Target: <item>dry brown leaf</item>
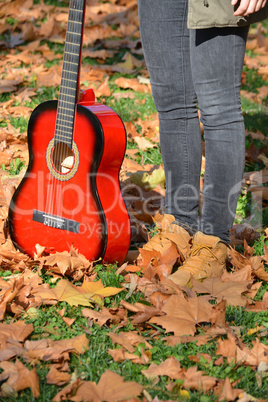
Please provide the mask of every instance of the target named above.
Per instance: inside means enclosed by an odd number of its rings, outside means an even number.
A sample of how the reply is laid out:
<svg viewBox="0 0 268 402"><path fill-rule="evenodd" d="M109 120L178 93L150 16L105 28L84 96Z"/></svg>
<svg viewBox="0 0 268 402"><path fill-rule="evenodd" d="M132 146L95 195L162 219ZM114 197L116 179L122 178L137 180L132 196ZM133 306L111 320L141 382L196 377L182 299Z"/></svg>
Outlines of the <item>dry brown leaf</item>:
<svg viewBox="0 0 268 402"><path fill-rule="evenodd" d="M227 377L224 382L221 395L219 397L219 401L235 401L237 398L243 391L242 389L236 389L232 387L231 383L229 378Z"/></svg>
<svg viewBox="0 0 268 402"><path fill-rule="evenodd" d="M53 402L57 402L67 398L72 401L97 402L106 401L113 402L117 402L121 400L133 398L139 396L143 389L141 385L133 381L129 382L125 382L123 377L109 370L107 370L101 377L98 384L93 382L77 381L74 385L66 387L53 398Z"/></svg>
<svg viewBox="0 0 268 402"><path fill-rule="evenodd" d="M268 282L268 273L265 269L263 264L262 264L256 269L255 269L252 271L253 275L262 280Z"/></svg>
<svg viewBox="0 0 268 402"><path fill-rule="evenodd" d="M157 365L153 363L149 366L149 368L145 370L145 369L141 371L143 375L145 375L146 378L150 380L154 380L157 376L167 376L171 378L176 380L176 379L180 378L181 368L179 361L174 357L169 357L169 358L159 365Z"/></svg>
<svg viewBox="0 0 268 402"><path fill-rule="evenodd" d="M138 79L134 78L131 79L127 78L121 77L115 80L115 84L121 88L126 89L134 89L132 90L139 92L148 93L152 90L150 90L150 86L144 84L140 84Z"/></svg>
<svg viewBox="0 0 268 402"><path fill-rule="evenodd" d="M46 378L47 383L50 384L61 386L65 384L71 380L71 375L67 373L59 371L55 366L56 365L51 365L50 370L47 375Z"/></svg>
<svg viewBox="0 0 268 402"><path fill-rule="evenodd" d="M134 136L133 138L137 144L140 150L144 151L148 149L153 148L156 146L153 144L145 138L143 137L138 136Z"/></svg>
<svg viewBox="0 0 268 402"><path fill-rule="evenodd" d="M183 384L184 388L190 388L201 391L206 392L213 388L216 384L216 378L204 375L204 371L198 371L197 367L190 367L188 370L183 372L181 378L185 380Z"/></svg>
<svg viewBox="0 0 268 402"><path fill-rule="evenodd" d="M214 278L206 278L202 283L194 279L192 279L193 286L193 290L197 292L197 293L208 294L220 300L223 298L226 300L229 305L242 306L246 305L246 299L242 297L242 293L246 292L248 290L248 286L251 282L250 281L238 282L230 282L232 281L223 282L220 278L216 277Z"/></svg>
<svg viewBox="0 0 268 402"><path fill-rule="evenodd" d="M145 353L142 347L138 350L141 355L140 357L133 353L128 353L125 349L121 348L118 349L108 349L108 353L111 355L115 362L124 362L125 360L129 360L133 363L138 364L148 364L149 360L148 354Z"/></svg>
<svg viewBox="0 0 268 402"><path fill-rule="evenodd" d="M250 281L251 279L252 268L251 265L248 265L243 268L231 272L227 272L225 269L221 277L221 280L224 282L230 282L228 281L235 282L241 282Z"/></svg>
<svg viewBox="0 0 268 402"><path fill-rule="evenodd" d="M30 371L18 360L14 363L5 361L0 363L0 367L4 370L0 375L0 382L4 381L7 379L6 383L14 389L14 390L19 391L27 388L31 388L34 398L38 398L40 394L39 384L39 380L35 368Z"/></svg>
<svg viewBox="0 0 268 402"><path fill-rule="evenodd" d="M182 343L196 342L196 345L199 346L207 344L208 340L212 338L211 337L210 335L201 335L191 336L187 336L183 335L185 336L170 336L163 338L167 345L172 346L176 346Z"/></svg>
<svg viewBox="0 0 268 402"><path fill-rule="evenodd" d="M24 342L28 337L34 330L34 328L32 324L27 324L23 321L18 321L14 323L4 324L6 323L0 323L0 342L2 347L3 341L5 338L5 341L12 339L12 340L20 342Z"/></svg>
<svg viewBox="0 0 268 402"><path fill-rule="evenodd" d="M83 255L78 253L72 246L70 252L65 251L61 252L57 252L48 256L42 257L38 259L43 265L48 266L50 271L63 275L71 275L71 273L79 269L84 269L89 267L90 263Z"/></svg>
<svg viewBox="0 0 268 402"><path fill-rule="evenodd" d="M258 312L261 311L266 311L268 308L268 292L266 291L263 297L263 300L261 301L254 301L253 304L247 306L247 310L252 311Z"/></svg>
<svg viewBox="0 0 268 402"><path fill-rule="evenodd" d="M140 335L135 331L130 331L132 332L122 332L119 334L117 334L113 332L108 333L108 336L111 338L112 342L117 344L121 346L127 350L128 352L133 353L135 350L135 346L139 345L141 343L145 344L145 345L147 349L151 349L152 348L150 344L148 343L144 337Z"/></svg>
<svg viewBox="0 0 268 402"><path fill-rule="evenodd" d="M86 317L93 320L94 322L100 326L102 326L108 322L109 321L114 323L118 323L120 320L120 319L116 314L114 315L110 313L108 309L104 307L100 312L86 308L82 310L82 314Z"/></svg>
<svg viewBox="0 0 268 402"><path fill-rule="evenodd" d="M187 335L194 335L196 330L196 325L202 322L209 322L212 314L212 308L211 304L207 301L200 297L191 298L187 301L184 297L176 295L172 295L168 300L162 308L162 312L167 314L159 317L153 317L149 322L159 325L165 328L167 332L173 332L176 336Z"/></svg>

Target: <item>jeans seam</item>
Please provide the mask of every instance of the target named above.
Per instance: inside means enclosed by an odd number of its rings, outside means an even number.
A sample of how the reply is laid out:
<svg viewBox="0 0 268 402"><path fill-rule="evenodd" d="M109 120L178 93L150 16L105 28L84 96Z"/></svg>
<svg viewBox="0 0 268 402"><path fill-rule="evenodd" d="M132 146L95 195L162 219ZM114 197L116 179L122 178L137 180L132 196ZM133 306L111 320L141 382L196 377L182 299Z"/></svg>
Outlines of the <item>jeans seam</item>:
<svg viewBox="0 0 268 402"><path fill-rule="evenodd" d="M184 141L184 148L186 148L186 159L187 183L189 183L189 158L187 158L187 155L189 155L188 143L186 138L187 134L187 116L186 99L186 95L185 76L184 72L185 62L185 58L183 57L183 53L181 50L181 55L182 55L181 59L182 61L181 65L182 69L183 84L184 92L184 131L183 135ZM185 189L184 194L184 203L185 205L184 210L188 209L187 208L187 204L189 196L189 191L188 186L184 186ZM185 24L185 20L187 12L187 3L185 3L183 19L183 20ZM183 42L185 37L184 32L183 33L180 38L181 44L180 42L181 48L182 50L183 48ZM190 35L189 37L189 44L190 42Z"/></svg>

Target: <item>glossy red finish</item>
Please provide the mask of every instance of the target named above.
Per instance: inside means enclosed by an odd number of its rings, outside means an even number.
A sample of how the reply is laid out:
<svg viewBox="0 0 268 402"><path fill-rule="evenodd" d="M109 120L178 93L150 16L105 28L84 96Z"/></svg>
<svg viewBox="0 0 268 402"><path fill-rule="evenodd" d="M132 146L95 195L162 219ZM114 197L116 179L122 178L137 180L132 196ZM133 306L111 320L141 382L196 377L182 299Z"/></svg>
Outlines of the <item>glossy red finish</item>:
<svg viewBox="0 0 268 402"><path fill-rule="evenodd" d="M9 221L12 240L22 250L33 257L36 244L53 248L57 251L69 250L72 244L76 249L90 260L96 260L101 256L106 262L123 261L128 250L130 241L130 226L129 217L120 190L118 176L124 154L126 138L123 124L118 116L110 109L103 105L95 105L91 102L81 102L76 114L73 140L77 146L79 153L79 161L77 170L73 177L65 181L61 181L54 178L49 171L46 160L47 147L54 135L56 116L56 101L53 108L44 106L38 111L33 113L35 117L29 127L30 131L28 135L29 142L30 164L24 179L15 194L11 203ZM79 234L47 226L32 219L34 209L76 221L80 223ZM104 145L102 156L96 155L97 145L102 143L96 125L103 131ZM85 113L85 108L94 114L93 118L88 118L89 112ZM95 176L94 170L99 162Z"/></svg>
<svg viewBox="0 0 268 402"><path fill-rule="evenodd" d="M105 215L108 229L108 238L106 251L104 257L104 261L122 261L122 255L125 256L129 248L130 240L130 223L128 214L120 190L119 175L119 171L124 157L126 145L126 135L124 126L119 116L111 109L105 105L96 103L92 106L90 102L81 102L80 104L92 111L98 118L104 131L104 148L101 163L98 170L97 179L97 188Z"/></svg>

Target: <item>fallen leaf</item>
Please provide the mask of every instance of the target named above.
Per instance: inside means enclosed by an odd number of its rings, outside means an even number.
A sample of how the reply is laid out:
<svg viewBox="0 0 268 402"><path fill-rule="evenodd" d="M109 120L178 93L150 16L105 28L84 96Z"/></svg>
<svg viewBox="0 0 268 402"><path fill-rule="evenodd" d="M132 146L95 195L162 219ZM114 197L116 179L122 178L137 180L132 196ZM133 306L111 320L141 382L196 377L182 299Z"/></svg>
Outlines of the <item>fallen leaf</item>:
<svg viewBox="0 0 268 402"><path fill-rule="evenodd" d="M199 297L192 298L187 301L184 297L176 295L172 295L168 300L162 308L162 312L166 314L166 315L161 316L150 319L149 323L153 323L161 326L165 328L167 332L173 332L176 336L187 335L194 335L196 330L196 325L202 322L209 322L212 314L212 308L211 304L207 301Z"/></svg>
<svg viewBox="0 0 268 402"><path fill-rule="evenodd" d="M83 293L79 292L78 287L77 287L73 285L68 281L63 279L61 279L57 284L55 288L53 288L53 292L56 296L58 301L65 301L72 306L77 306L79 305L92 307L92 305L89 301L90 296L94 295L91 293L90 295Z"/></svg>
<svg viewBox="0 0 268 402"><path fill-rule="evenodd" d="M6 361L0 363L0 367L4 370L0 375L0 380L1 382L7 379L6 383L14 389L14 390L19 391L27 388L31 388L34 399L40 397L39 380L35 368L30 371L18 360L14 363Z"/></svg>
<svg viewBox="0 0 268 402"><path fill-rule="evenodd" d="M176 380L176 379L180 378L181 367L179 361L174 357L169 357L169 358L159 365L157 365L154 363L151 364L148 369L144 369L141 371L143 375L145 375L147 379L152 380L153 380L158 376L167 376L171 378Z"/></svg>
<svg viewBox="0 0 268 402"><path fill-rule="evenodd" d="M220 278L217 277L213 278L207 278L201 283L193 278L192 280L193 286L193 290L197 292L197 293L208 294L220 300L223 298L226 300L229 305L242 306L246 305L246 299L242 297L242 293L247 291L250 281L238 282L230 282L232 281L223 282Z"/></svg>
<svg viewBox="0 0 268 402"><path fill-rule="evenodd" d="M114 323L118 323L120 320L120 319L116 314L114 315L110 313L108 309L104 307L100 312L86 308L82 310L82 314L86 317L93 320L93 321L101 327L109 321Z"/></svg>
<svg viewBox="0 0 268 402"><path fill-rule="evenodd" d="M151 345L147 342L145 338L134 331L130 331L132 332L122 332L119 334L117 334L113 332L108 333L108 336L111 338L112 342L117 344L121 346L127 350L128 352L133 353L135 350L134 346L138 346L140 344L145 344L146 348L151 349Z"/></svg>
<svg viewBox="0 0 268 402"><path fill-rule="evenodd" d="M67 373L63 372L60 371L55 368L55 365L52 365L46 377L46 380L48 384L51 384L61 386L65 384L71 380L71 375Z"/></svg>
<svg viewBox="0 0 268 402"><path fill-rule="evenodd" d="M109 370L107 370L101 377L98 384L91 382L80 381L76 382L75 386L68 386L61 391L53 398L53 402L57 402L67 398L72 401L97 402L106 401L117 402L126 399L137 397L142 393L143 386L133 381L129 382L125 382L123 377Z"/></svg>

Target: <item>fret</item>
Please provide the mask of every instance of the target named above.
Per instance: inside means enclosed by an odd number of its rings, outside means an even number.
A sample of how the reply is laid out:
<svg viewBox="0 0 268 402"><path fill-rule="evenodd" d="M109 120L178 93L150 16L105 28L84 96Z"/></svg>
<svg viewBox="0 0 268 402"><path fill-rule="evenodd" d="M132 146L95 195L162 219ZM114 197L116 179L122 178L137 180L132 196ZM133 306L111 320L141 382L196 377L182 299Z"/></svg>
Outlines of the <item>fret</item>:
<svg viewBox="0 0 268 402"><path fill-rule="evenodd" d="M72 131L70 132L65 130L59 129L57 130L64 133L67 133L69 136L71 134L72 136ZM57 131L56 129L56 133L57 135ZM59 133L59 135L60 135L60 134Z"/></svg>
<svg viewBox="0 0 268 402"><path fill-rule="evenodd" d="M64 79L62 80L67 80L68 83L68 81L77 83L77 81L75 80L70 79L66 77L61 77ZM72 90L75 90L76 92L76 87L74 88L69 87L65 86L62 87L67 88L68 88Z"/></svg>
<svg viewBox="0 0 268 402"><path fill-rule="evenodd" d="M80 48L80 43L78 44L71 42L66 41L65 43L68 44L76 46L79 46Z"/></svg>
<svg viewBox="0 0 268 402"><path fill-rule="evenodd" d="M58 130L58 127L57 126L64 127L68 128L72 130L72 126L74 125L68 126L67 125L60 123L62 122L60 122L56 124L56 129Z"/></svg>
<svg viewBox="0 0 268 402"><path fill-rule="evenodd" d="M66 63L76 65L74 66L78 66L78 63L67 61L65 61Z"/></svg>
<svg viewBox="0 0 268 402"><path fill-rule="evenodd" d="M60 99L60 103L65 103L73 105L75 105L75 102L71 102L63 100Z"/></svg>
<svg viewBox="0 0 268 402"><path fill-rule="evenodd" d="M62 92L61 92L60 96L65 96L75 98L75 95L66 94Z"/></svg>
<svg viewBox="0 0 268 402"><path fill-rule="evenodd" d="M58 134L56 132L56 137L68 138L69 140L69 137L64 135Z"/></svg>
<svg viewBox="0 0 268 402"><path fill-rule="evenodd" d="M71 20L69 20L69 23L74 23L82 25L82 22Z"/></svg>
<svg viewBox="0 0 268 402"><path fill-rule="evenodd" d="M70 123L71 125L73 121L73 119L72 117L72 121L66 120L62 118L59 117L60 120L66 122ZM58 116L62 115L62 113L59 113ZM69 115L65 115L63 116L70 117Z"/></svg>
<svg viewBox="0 0 268 402"><path fill-rule="evenodd" d="M58 105L59 110L60 109L69 110L73 111L75 109L72 108L64 107L59 104Z"/></svg>
<svg viewBox="0 0 268 402"><path fill-rule="evenodd" d="M79 54L71 52L65 51L66 54L71 54L72 55L79 56Z"/></svg>
<svg viewBox="0 0 268 402"><path fill-rule="evenodd" d="M69 31L68 30L67 35L77 35L81 36L81 33L71 32L73 31Z"/></svg>
<svg viewBox="0 0 268 402"><path fill-rule="evenodd" d="M73 9L75 8L70 8L70 10L79 12L83 13L83 10Z"/></svg>

